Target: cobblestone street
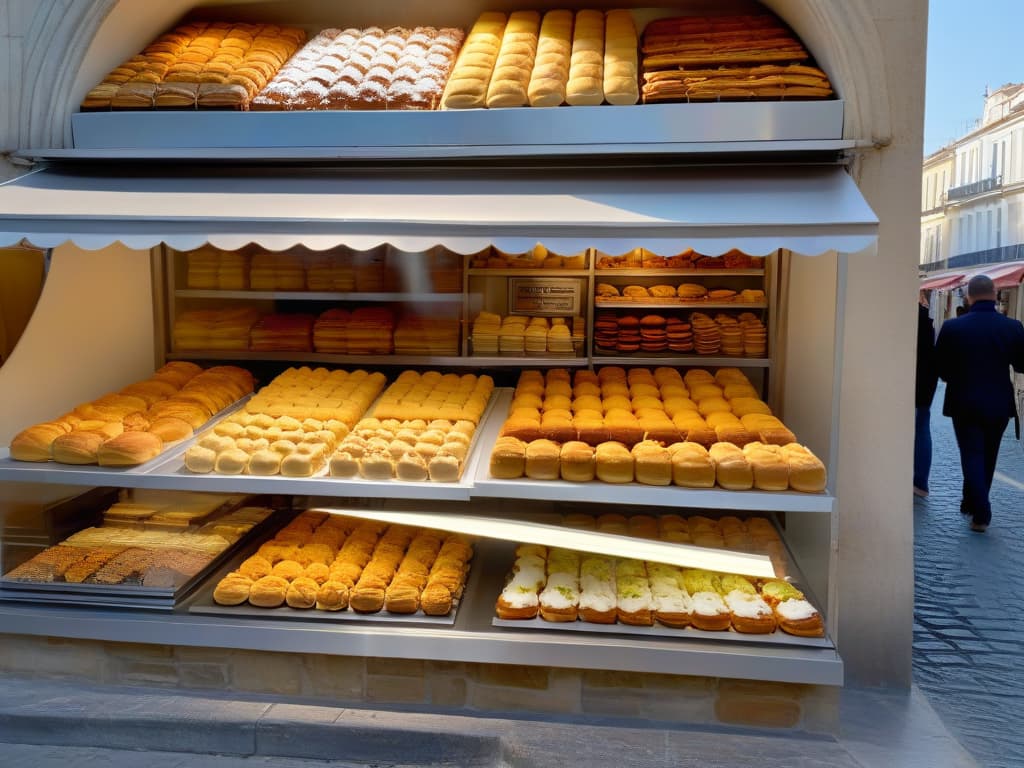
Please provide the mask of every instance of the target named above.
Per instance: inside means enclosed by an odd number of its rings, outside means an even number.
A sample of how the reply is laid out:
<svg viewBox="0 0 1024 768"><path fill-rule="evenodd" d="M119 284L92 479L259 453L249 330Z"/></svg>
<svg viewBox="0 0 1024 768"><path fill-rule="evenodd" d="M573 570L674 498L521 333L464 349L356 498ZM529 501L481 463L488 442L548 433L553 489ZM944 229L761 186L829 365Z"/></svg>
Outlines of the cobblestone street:
<svg viewBox="0 0 1024 768"><path fill-rule="evenodd" d="M959 511L961 472L951 420L940 415L943 393L941 384L932 407L932 434L934 451L928 499L914 499L916 593L913 660L915 680L950 730L984 767L1024 766L1024 590L1020 589L1024 574L1024 452L1014 436L1012 421L1004 437L991 495L993 519L987 534L972 533Z"/></svg>

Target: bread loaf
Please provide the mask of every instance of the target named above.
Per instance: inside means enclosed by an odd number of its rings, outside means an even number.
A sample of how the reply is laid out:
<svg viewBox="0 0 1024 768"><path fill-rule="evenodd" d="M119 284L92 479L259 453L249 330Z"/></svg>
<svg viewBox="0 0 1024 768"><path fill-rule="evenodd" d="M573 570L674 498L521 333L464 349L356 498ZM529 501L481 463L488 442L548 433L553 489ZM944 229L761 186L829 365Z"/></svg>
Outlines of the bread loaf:
<svg viewBox="0 0 1024 768"><path fill-rule="evenodd" d="M754 487L760 490L773 491L787 490L789 486L789 466L779 446L753 441L743 447L743 451L752 468Z"/></svg>
<svg viewBox="0 0 1024 768"><path fill-rule="evenodd" d="M108 438L99 432L90 432L72 431L71 433L60 435L53 441L52 448L53 459L60 463L81 465L88 464L94 464L98 462L98 449Z"/></svg>
<svg viewBox="0 0 1024 768"><path fill-rule="evenodd" d="M633 447L632 451L636 481L645 485L666 486L672 484L673 468L669 452L659 443L652 440L644 440Z"/></svg>
<svg viewBox="0 0 1024 768"><path fill-rule="evenodd" d="M672 460L673 481L675 485L692 488L710 488L714 486L716 481L716 471L714 463L705 447L698 443L692 442L682 442L670 446L669 450Z"/></svg>
<svg viewBox="0 0 1024 768"><path fill-rule="evenodd" d="M488 86L486 104L487 108L525 106L528 101L527 92L537 53L540 14L536 11L514 11L509 17L504 33L492 76Z"/></svg>
<svg viewBox="0 0 1024 768"><path fill-rule="evenodd" d="M526 447L525 456L525 475L529 478L539 480L555 480L559 478L560 470L560 446L551 440L541 439L530 442Z"/></svg>
<svg viewBox="0 0 1024 768"><path fill-rule="evenodd" d="M576 14L570 63L569 78L566 89L566 102L574 106L599 105L604 101L603 79L604 41L605 25L603 13L595 10L581 10Z"/></svg>
<svg viewBox="0 0 1024 768"><path fill-rule="evenodd" d="M505 436L498 438L492 451L490 462L490 473L492 477L499 479L515 479L523 476L525 469L526 448L527 444L518 438Z"/></svg>
<svg viewBox="0 0 1024 768"><path fill-rule="evenodd" d="M100 466L134 466L150 460L159 455L163 449L163 441L156 435L146 432L125 432L120 435L104 442L97 451L97 459Z"/></svg>
<svg viewBox="0 0 1024 768"><path fill-rule="evenodd" d="M789 470L789 485L791 489L804 492L821 492L825 490L827 482L826 468L819 458L804 446L797 443L791 443L781 447L782 454L788 464Z"/></svg>
<svg viewBox="0 0 1024 768"><path fill-rule="evenodd" d="M23 461L49 461L52 457L52 444L54 440L70 431L69 427L64 424L52 423L41 423L25 429L13 438L10 445L10 455L12 459Z"/></svg>
<svg viewBox="0 0 1024 768"><path fill-rule="evenodd" d="M574 482L587 482L595 479L596 465L594 449L587 442L577 441L565 442L561 447L559 459L560 469L560 475L563 480Z"/></svg>
<svg viewBox="0 0 1024 768"><path fill-rule="evenodd" d="M534 107L552 107L561 105L565 100L570 67L572 43L573 13L567 10L552 10L545 14L540 29L536 57L528 88L529 104Z"/></svg>
<svg viewBox="0 0 1024 768"><path fill-rule="evenodd" d="M620 442L608 441L596 447L596 474L599 480L610 483L625 483L632 482L634 478L634 459L628 448Z"/></svg>
<svg viewBox="0 0 1024 768"><path fill-rule="evenodd" d="M499 12L484 12L477 20L472 28L460 53L442 97L443 108L481 108L486 105L488 88L499 52L507 20L506 14Z"/></svg>
<svg viewBox="0 0 1024 768"><path fill-rule="evenodd" d="M638 41L636 28L630 10L610 10L606 17L603 86L605 100L614 105L627 105L636 104L639 99L638 70Z"/></svg>
<svg viewBox="0 0 1024 768"><path fill-rule="evenodd" d="M741 449L730 443L719 442L711 446L709 454L716 466L716 478L718 485L728 490L749 490L753 485L753 472L746 457Z"/></svg>

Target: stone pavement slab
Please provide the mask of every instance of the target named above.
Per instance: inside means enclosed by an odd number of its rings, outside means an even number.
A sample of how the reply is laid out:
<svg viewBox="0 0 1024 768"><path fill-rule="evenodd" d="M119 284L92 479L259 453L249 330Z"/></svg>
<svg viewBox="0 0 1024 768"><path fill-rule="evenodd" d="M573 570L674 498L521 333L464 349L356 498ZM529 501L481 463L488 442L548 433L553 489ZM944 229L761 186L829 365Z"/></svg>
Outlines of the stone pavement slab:
<svg viewBox="0 0 1024 768"><path fill-rule="evenodd" d="M788 768L971 768L977 765L953 739L920 693L843 690L841 732L838 738L816 737L784 731L685 728L652 722L646 727L605 718L585 721L553 718L524 720L331 707L257 697L240 700L221 695L168 690L101 687L63 681L6 678L0 690L0 760L2 768L78 768L136 766L159 768L236 768L272 766L280 768L321 765L386 768L642 768L762 768L779 765Z"/></svg>
<svg viewBox="0 0 1024 768"><path fill-rule="evenodd" d="M914 679L950 730L985 768L1017 768L1024 765L1024 613L1024 592L1021 588L1024 557L1024 450L1013 434L1012 423L1005 433L992 489L993 521L985 534L972 533L959 513L962 473L950 419L941 416L942 384L932 407L933 460L928 499L914 498L915 570Z"/></svg>

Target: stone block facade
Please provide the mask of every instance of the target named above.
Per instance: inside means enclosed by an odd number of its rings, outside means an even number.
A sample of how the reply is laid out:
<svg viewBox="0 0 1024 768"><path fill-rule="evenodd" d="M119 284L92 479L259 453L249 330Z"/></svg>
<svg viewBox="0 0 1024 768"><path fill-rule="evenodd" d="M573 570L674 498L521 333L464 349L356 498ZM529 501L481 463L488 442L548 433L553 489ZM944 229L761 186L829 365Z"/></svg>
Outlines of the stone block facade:
<svg viewBox="0 0 1024 768"><path fill-rule="evenodd" d="M315 700L337 706L366 706L464 714L486 714L495 716L548 715L581 719L606 719L635 724L654 722L670 724L785 730L832 735L838 730L839 690L831 687L658 674L425 660L321 655L0 635L0 675L71 679L109 685L158 687Z"/></svg>

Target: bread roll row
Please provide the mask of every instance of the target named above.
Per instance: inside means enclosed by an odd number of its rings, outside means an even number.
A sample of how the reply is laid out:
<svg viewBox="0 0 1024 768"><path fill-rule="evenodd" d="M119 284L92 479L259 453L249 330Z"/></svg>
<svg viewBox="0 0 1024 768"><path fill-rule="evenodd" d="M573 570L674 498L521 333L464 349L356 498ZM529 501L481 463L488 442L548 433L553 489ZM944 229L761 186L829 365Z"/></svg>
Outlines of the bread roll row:
<svg viewBox="0 0 1024 768"><path fill-rule="evenodd" d="M174 361L163 366L151 377L78 406L74 410L51 421L28 427L13 438L10 447L11 459L38 462L53 461L73 465L134 466L149 461L162 453L166 445L188 438L215 414L253 390L253 377L248 371L234 366L218 366L205 370L190 362Z"/></svg>
<svg viewBox="0 0 1024 768"><path fill-rule="evenodd" d="M753 442L740 448L731 443L717 442L708 449L696 442L679 442L666 446L652 440L644 440L630 448L618 441L603 442L595 448L581 441L558 443L544 438L528 442L508 436L498 438L491 453L489 474L496 479L564 480L571 482L588 482L594 480L617 484L636 482L644 485L665 486L674 485L687 488L712 488L716 486L729 490L796 491L815 493L825 491L827 477L824 465L809 449L797 443L782 446Z"/></svg>
<svg viewBox="0 0 1024 768"><path fill-rule="evenodd" d="M376 613L382 610L400 614L447 615L461 597L473 552L471 543L461 537L426 529L392 526L308 511L301 514L218 583L213 594L214 601L225 606L248 604L269 609L287 605L292 608Z"/></svg>
<svg viewBox="0 0 1024 768"><path fill-rule="evenodd" d="M639 101L638 46L637 32L631 13L623 10L604 12L593 10L551 10L542 17L535 11L517 11L508 16L498 12L485 12L475 23L456 62L442 100L443 108L552 107L566 103L573 106L609 104L626 105Z"/></svg>

